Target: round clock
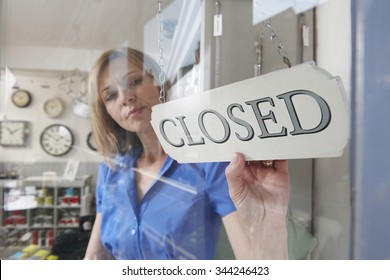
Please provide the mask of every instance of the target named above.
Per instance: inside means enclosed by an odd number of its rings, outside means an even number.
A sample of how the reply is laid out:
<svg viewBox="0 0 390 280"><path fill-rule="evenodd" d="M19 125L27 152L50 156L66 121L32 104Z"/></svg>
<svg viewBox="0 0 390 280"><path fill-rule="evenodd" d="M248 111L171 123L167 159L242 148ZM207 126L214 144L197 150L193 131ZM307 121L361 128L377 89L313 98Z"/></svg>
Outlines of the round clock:
<svg viewBox="0 0 390 280"><path fill-rule="evenodd" d="M49 116L51 118L55 118L59 116L62 112L64 108L63 104L60 98L56 97L54 98L48 99L44 104L44 110L48 117Z"/></svg>
<svg viewBox="0 0 390 280"><path fill-rule="evenodd" d="M94 138L92 132L89 132L87 136L87 144L90 149L94 151L97 151L97 146Z"/></svg>
<svg viewBox="0 0 390 280"><path fill-rule="evenodd" d="M61 124L53 124L44 129L44 130L41 134L40 139L40 143L43 150L50 155L55 156L61 156L67 154L71 150L74 143L74 138L71 130L67 127Z"/></svg>
<svg viewBox="0 0 390 280"><path fill-rule="evenodd" d="M20 108L23 108L29 106L31 102L32 98L32 96L28 91L24 90L16 90L12 95L11 97L12 103L16 106Z"/></svg>

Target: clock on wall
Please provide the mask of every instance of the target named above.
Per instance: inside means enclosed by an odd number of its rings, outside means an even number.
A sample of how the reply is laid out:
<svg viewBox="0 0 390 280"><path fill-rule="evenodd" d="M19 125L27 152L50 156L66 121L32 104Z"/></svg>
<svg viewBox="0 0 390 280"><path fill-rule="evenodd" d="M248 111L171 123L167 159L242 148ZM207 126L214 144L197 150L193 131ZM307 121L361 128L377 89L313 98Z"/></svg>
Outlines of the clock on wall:
<svg viewBox="0 0 390 280"><path fill-rule="evenodd" d="M54 124L45 128L41 134L40 139L40 143L43 150L50 155L55 156L62 156L69 152L72 148L74 143L74 137L70 129L64 125L60 124Z"/></svg>
<svg viewBox="0 0 390 280"><path fill-rule="evenodd" d="M90 149L94 151L97 151L97 146L94 138L92 132L89 132L87 136L87 144Z"/></svg>
<svg viewBox="0 0 390 280"><path fill-rule="evenodd" d="M48 117L53 118L60 116L64 109L64 107L63 103L60 98L56 97L55 97L47 100L44 104L44 111Z"/></svg>
<svg viewBox="0 0 390 280"><path fill-rule="evenodd" d="M5 146L25 146L27 143L27 137L29 132L28 128L28 124L30 124L26 121L10 121L6 120L8 121L1 121L0 124L0 145Z"/></svg>
<svg viewBox="0 0 390 280"><path fill-rule="evenodd" d="M23 108L29 106L32 100L32 95L26 90L17 90L12 94L11 99L12 103L16 106L20 108Z"/></svg>

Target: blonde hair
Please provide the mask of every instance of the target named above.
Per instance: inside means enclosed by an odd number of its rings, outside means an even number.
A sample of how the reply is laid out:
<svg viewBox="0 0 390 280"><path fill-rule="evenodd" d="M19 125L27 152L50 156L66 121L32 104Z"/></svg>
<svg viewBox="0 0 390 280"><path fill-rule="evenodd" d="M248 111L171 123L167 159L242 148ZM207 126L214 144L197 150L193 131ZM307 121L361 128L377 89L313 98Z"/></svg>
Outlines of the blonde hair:
<svg viewBox="0 0 390 280"><path fill-rule="evenodd" d="M99 81L103 72L113 60L120 58L127 58L128 62L153 76L155 83L159 86L158 74L159 76L159 66L152 58L138 50L130 48L120 48L106 51L98 58L91 70L89 77L89 103L91 111L92 130L99 152L104 158L106 163L113 168L112 162L116 155L124 153L128 151L133 147L143 147L137 135L133 132L128 131L119 126L111 117L106 110L103 100L100 94Z"/></svg>

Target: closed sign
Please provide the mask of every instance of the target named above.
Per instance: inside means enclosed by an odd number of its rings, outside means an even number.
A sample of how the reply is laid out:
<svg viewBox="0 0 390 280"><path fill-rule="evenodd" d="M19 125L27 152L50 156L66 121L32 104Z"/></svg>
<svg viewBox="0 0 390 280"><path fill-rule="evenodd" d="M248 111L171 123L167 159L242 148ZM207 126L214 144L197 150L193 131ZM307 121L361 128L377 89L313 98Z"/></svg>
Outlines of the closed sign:
<svg viewBox="0 0 390 280"><path fill-rule="evenodd" d="M281 70L218 88L199 94L193 95L154 106L152 113L152 125L166 153L179 162L199 162L230 161L234 152L242 152L247 160L290 159L330 157L336 157L341 155L348 141L349 132L348 107L345 92L340 79L315 66L314 63L306 63L287 69Z"/></svg>

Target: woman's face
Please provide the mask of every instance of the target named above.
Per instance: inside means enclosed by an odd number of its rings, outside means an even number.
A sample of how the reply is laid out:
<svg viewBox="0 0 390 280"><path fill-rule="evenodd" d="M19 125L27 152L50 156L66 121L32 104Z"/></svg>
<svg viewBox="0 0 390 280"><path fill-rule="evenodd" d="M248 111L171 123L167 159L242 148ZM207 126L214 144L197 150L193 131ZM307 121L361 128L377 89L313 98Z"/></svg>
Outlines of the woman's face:
<svg viewBox="0 0 390 280"><path fill-rule="evenodd" d="M130 63L124 58L118 58L111 61L101 74L99 81L99 93L103 101L108 114L124 129L138 134L149 131L152 128L150 123L151 117L151 107L159 103L159 90L154 83L153 78L150 74L146 74L143 70Z"/></svg>

